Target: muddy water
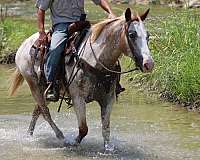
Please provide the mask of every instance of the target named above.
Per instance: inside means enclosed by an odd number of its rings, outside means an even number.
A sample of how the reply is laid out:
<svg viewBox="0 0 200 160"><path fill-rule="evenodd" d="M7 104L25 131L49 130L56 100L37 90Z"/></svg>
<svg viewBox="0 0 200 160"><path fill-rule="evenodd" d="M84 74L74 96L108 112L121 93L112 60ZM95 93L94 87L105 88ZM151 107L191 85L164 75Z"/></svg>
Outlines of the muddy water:
<svg viewBox="0 0 200 160"><path fill-rule="evenodd" d="M46 122L41 117L36 126L35 132L33 137L27 136L26 132L31 118L31 114L34 104L29 90L26 84L21 87L15 97L8 97L7 93L9 77L11 73L10 67L0 66L0 160L7 160L13 159L18 160L54 160L52 159L63 160L69 159L76 160L81 159L85 160L90 159L100 159L141 160L200 160L200 118L198 114L194 113L189 113L170 104L166 103L162 103L151 97L146 97L141 93L137 91L130 85L126 85L127 91L122 94L116 104L114 105L111 120L111 139L115 149L110 154L104 154L103 149L103 140L101 134L100 110L96 103L89 104L87 108L87 119L89 130L88 134L79 147L64 147L55 137L54 133ZM56 112L58 104L57 103L49 105L54 120L65 135L67 141L69 141L77 135L77 124L75 115L73 109L67 109L64 105L60 113Z"/></svg>

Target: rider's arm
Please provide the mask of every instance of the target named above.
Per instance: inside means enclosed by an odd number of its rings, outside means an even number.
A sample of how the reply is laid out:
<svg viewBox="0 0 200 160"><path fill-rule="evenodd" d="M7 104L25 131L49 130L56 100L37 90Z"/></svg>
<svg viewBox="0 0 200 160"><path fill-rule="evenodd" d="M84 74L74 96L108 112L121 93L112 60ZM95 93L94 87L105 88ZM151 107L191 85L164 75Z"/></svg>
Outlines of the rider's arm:
<svg viewBox="0 0 200 160"><path fill-rule="evenodd" d="M37 20L39 35L39 40L40 44L45 44L47 39L47 37L45 31L44 22L45 24L45 12L49 7L52 2L52 0L36 0L37 14Z"/></svg>
<svg viewBox="0 0 200 160"><path fill-rule="evenodd" d="M46 44L47 40L47 36L45 32L44 22L45 20L45 11L39 8L37 11L37 20L39 35L39 43L42 44Z"/></svg>
<svg viewBox="0 0 200 160"><path fill-rule="evenodd" d="M109 18L115 18L116 17L112 11L112 10L107 0L100 0L100 4L99 4L101 7L102 8L109 14L108 17Z"/></svg>
<svg viewBox="0 0 200 160"><path fill-rule="evenodd" d="M44 24L45 16L45 11L39 8L37 11L37 20L39 33L45 32Z"/></svg>

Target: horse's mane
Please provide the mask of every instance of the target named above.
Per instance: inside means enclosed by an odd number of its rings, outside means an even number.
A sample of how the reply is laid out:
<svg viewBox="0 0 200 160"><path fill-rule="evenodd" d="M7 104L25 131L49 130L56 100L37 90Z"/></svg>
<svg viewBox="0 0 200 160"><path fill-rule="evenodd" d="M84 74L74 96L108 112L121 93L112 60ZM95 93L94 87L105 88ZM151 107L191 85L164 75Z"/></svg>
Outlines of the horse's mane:
<svg viewBox="0 0 200 160"><path fill-rule="evenodd" d="M98 23L93 25L92 28L92 32L91 39L93 43L99 36L103 30L105 26L107 26L109 24L118 20L122 20L122 17L118 17L114 19L107 19L102 21Z"/></svg>

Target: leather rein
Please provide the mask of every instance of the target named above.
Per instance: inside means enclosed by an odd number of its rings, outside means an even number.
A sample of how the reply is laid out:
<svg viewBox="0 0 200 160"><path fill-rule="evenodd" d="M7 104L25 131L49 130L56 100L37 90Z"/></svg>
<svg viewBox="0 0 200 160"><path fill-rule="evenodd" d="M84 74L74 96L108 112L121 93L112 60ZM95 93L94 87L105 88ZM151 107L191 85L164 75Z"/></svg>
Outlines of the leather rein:
<svg viewBox="0 0 200 160"><path fill-rule="evenodd" d="M87 38L83 45L83 46L78 55L78 57L82 56L81 55L85 50L86 44L89 39L89 43L94 57L97 63L101 65L105 70L111 73L118 74L124 74L129 73L140 69L136 67L136 68L126 71L121 72L114 70L110 69L107 67L101 62L100 62L96 56L96 55L92 46L91 39L91 35L93 34L90 34ZM68 88L70 86L74 79L80 69L81 68L82 68L80 64L81 63L81 59L79 58L78 59L75 63L72 69L72 72L67 83L66 82L66 86L65 88ZM58 112L60 111L62 104L62 103L65 98L66 89L65 90L61 99L61 100L60 104L58 108ZM128 33L126 33L127 40L129 38L128 35ZM78 68L75 72L75 69L78 65ZM68 105L70 104L66 102Z"/></svg>
<svg viewBox="0 0 200 160"><path fill-rule="evenodd" d="M133 69L126 71L121 72L114 70L110 69L107 67L100 61L98 59L92 46L91 37L91 33L89 37L88 36L90 47L91 49L94 57L97 63L101 65L101 67L105 69L106 71L117 74L124 74L139 70L139 69L140 68L136 67ZM125 33L127 34L125 34L127 38L129 44L130 44L129 41L128 32Z"/></svg>

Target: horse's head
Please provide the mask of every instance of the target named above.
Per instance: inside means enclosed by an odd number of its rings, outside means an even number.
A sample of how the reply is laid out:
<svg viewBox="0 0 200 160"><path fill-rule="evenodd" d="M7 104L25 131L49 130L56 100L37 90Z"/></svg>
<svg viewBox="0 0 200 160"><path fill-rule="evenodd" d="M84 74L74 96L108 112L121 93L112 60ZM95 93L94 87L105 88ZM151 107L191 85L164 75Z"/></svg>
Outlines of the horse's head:
<svg viewBox="0 0 200 160"><path fill-rule="evenodd" d="M124 34L126 37L126 49L128 56L129 56L135 60L137 66L139 66L142 72L151 72L154 66L154 62L152 58L151 53L148 46L149 35L145 29L143 22L147 16L149 12L149 8L143 15L134 17L132 16L130 8L128 8L125 13L125 21L126 19L125 26L125 34Z"/></svg>

